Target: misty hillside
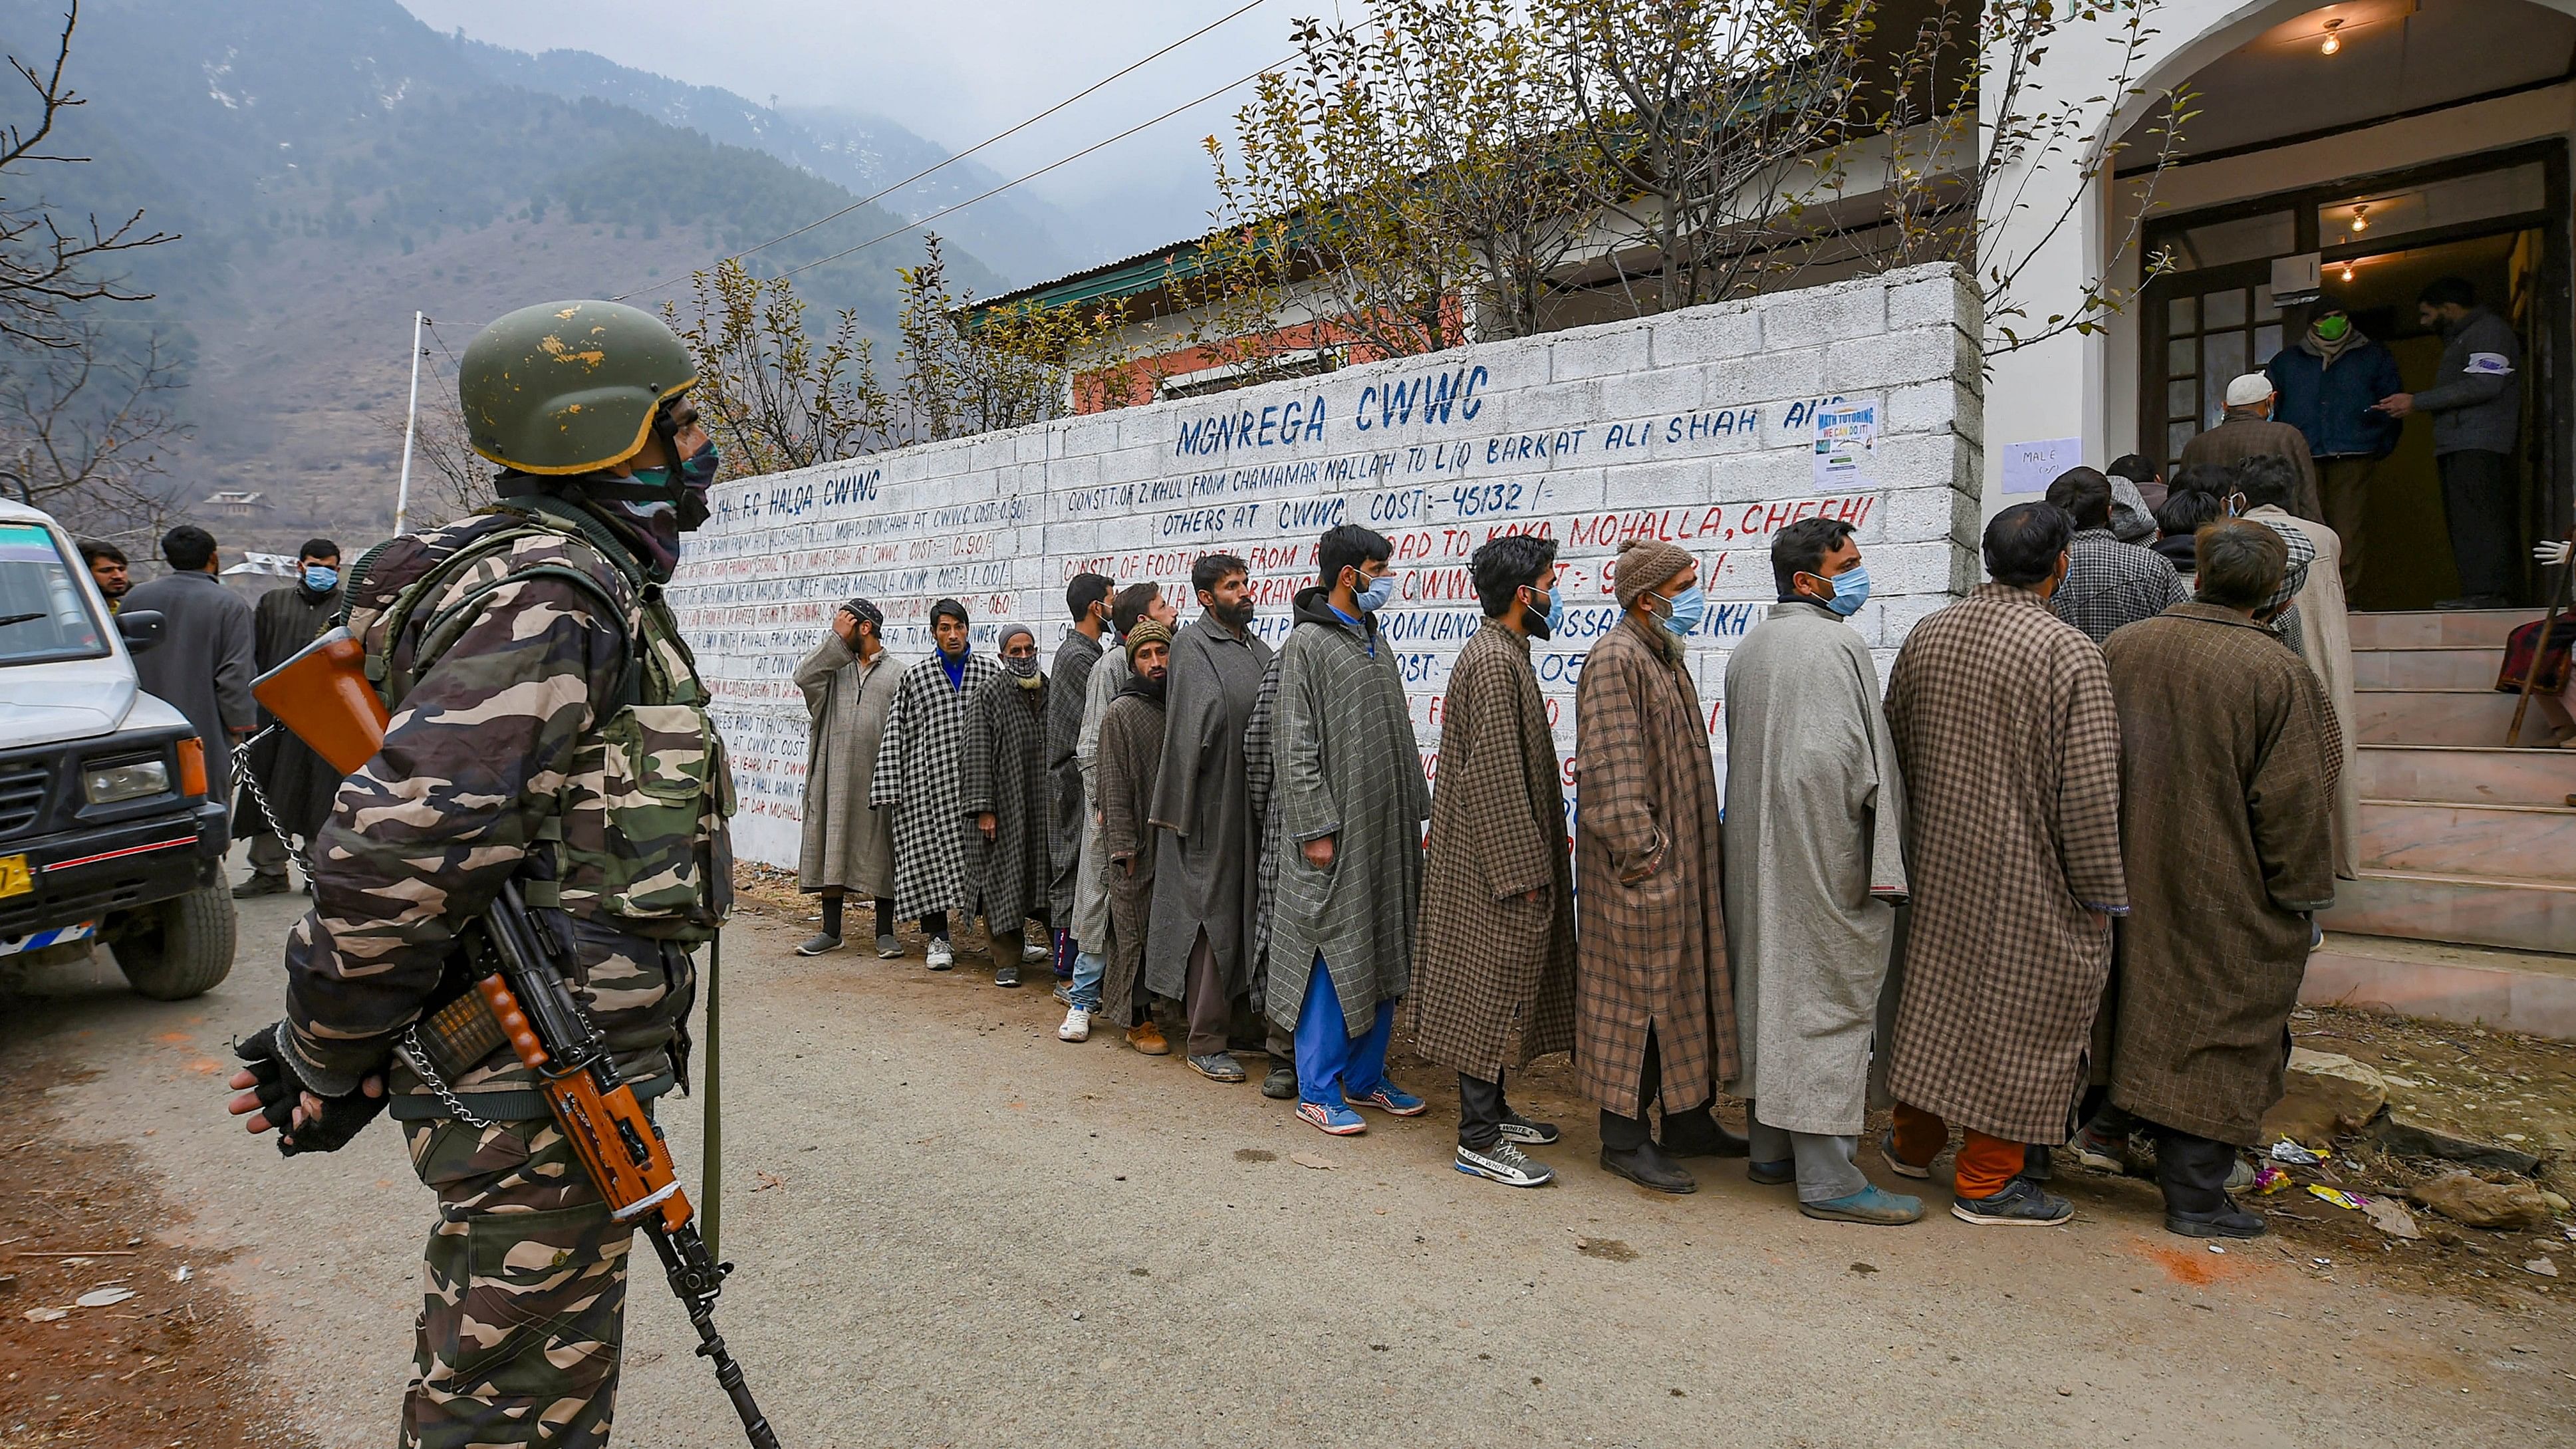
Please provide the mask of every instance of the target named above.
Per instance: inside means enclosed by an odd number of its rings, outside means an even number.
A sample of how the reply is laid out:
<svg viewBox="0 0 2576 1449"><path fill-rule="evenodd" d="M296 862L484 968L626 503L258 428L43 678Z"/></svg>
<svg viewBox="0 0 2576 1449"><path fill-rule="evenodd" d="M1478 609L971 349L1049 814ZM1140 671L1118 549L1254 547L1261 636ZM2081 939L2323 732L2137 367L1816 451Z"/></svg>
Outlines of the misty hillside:
<svg viewBox="0 0 2576 1449"><path fill-rule="evenodd" d="M844 107L769 107L721 88L693 85L623 66L587 51L553 50L534 55L457 36L451 39L465 60L495 80L567 98L605 100L730 145L763 152L860 195L872 195L946 158L947 151L881 115ZM1014 192L990 198L937 222L938 232L1015 285L1050 279L1087 264L1077 251L1080 227L1053 205L1031 194ZM900 189L880 204L908 221L981 195L1007 179L970 158Z"/></svg>
<svg viewBox="0 0 2576 1449"><path fill-rule="evenodd" d="M497 79L495 65L383 0L86 0L72 58L73 82L89 103L63 120L56 149L94 159L35 173L58 208L110 213L140 205L183 240L135 256L130 273L160 295L116 315L155 327L189 365L182 405L196 435L169 454L183 501L228 488L262 492L269 507L245 519L202 519L229 543L282 548L318 529L364 540L390 523L414 308L437 320L422 389L453 388L452 356L490 316L534 301L636 292L639 305L685 300L690 269L853 203L857 193L787 161L615 103ZM899 267L919 256L909 237L802 274L797 284L817 312L849 306L872 332L891 330ZM795 266L902 225L901 216L865 207L761 255L768 267ZM48 58L61 11L43 0L0 0L0 43L20 58ZM963 242L950 249L952 284L989 293L1005 285ZM747 124L708 113L706 123L748 141Z"/></svg>

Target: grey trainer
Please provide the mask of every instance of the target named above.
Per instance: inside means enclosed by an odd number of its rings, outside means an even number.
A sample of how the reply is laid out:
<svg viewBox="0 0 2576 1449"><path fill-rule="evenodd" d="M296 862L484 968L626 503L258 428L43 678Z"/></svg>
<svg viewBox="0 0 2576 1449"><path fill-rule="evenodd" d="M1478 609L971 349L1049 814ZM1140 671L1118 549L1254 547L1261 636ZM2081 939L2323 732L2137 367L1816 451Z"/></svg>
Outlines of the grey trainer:
<svg viewBox="0 0 2576 1449"><path fill-rule="evenodd" d="M2069 1222L2075 1210L2067 1200L2048 1193L2027 1178L2016 1177L1998 1192L1984 1198L1955 1198L1952 1207L1953 1216L1976 1225L2047 1226Z"/></svg>
<svg viewBox="0 0 2576 1449"><path fill-rule="evenodd" d="M1551 1182L1554 1177L1553 1169L1530 1158L1511 1142L1505 1139L1486 1149L1475 1149L1462 1145L1456 1148L1454 1164L1457 1171L1514 1187L1537 1187Z"/></svg>

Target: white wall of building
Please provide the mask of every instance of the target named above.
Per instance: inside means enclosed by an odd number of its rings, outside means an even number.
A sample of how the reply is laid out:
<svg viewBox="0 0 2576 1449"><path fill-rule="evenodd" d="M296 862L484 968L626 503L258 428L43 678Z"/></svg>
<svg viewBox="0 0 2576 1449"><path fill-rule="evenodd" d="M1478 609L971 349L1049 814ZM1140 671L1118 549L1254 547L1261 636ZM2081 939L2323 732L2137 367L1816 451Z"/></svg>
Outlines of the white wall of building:
<svg viewBox="0 0 2576 1449"><path fill-rule="evenodd" d="M668 593L710 683L743 798L735 838L745 859L793 864L806 753L806 708L790 676L842 599L865 595L884 611L898 657L924 656L930 603L955 595L975 613L977 648L1005 618L1032 624L1049 653L1067 626L1062 586L1080 571L1159 581L1193 615L1185 581L1196 557L1221 550L1249 560L1265 636L1285 633L1290 595L1313 581L1316 538L1334 522L1363 522L1395 540L1401 593L1384 620L1408 683L1425 770L1437 773L1438 709L1451 659L1480 619L1465 562L1494 533L1543 530L1561 542L1567 626L1536 655L1562 749L1572 750L1572 693L1588 643L1616 622L1610 568L1620 540L1644 534L1680 542L1698 555L1714 604L1690 651L1716 749L1724 749L1720 695L1725 653L1774 598L1767 544L1791 520L1825 514L1853 520L1874 580L1874 597L1854 621L1885 662L1913 623L1975 582L1980 462L1975 293L1953 268L1929 267L1661 316L1381 363L1225 394L1110 412L717 486L711 523L692 537ZM1855 475L1819 480L1815 411L1835 403L1872 407L1876 434Z"/></svg>

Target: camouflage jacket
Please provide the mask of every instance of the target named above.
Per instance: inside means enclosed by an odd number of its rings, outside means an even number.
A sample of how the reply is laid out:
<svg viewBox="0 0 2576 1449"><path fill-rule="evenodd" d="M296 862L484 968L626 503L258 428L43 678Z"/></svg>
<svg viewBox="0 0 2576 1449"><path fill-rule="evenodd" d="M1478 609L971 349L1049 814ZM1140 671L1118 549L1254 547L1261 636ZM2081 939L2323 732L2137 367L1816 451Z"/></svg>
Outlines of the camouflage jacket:
<svg viewBox="0 0 2576 1449"><path fill-rule="evenodd" d="M607 529L559 502L535 500L387 544L350 583L348 623L398 702L379 753L342 784L314 855L315 907L288 938L289 1059L309 1087L337 1095L385 1065L394 1042L423 1012L459 990L457 935L510 878L521 879L531 906L567 915L580 961L573 988L642 1095L666 1089L696 984L688 947L711 936L731 902L730 775L691 656L655 584L644 581ZM450 1083L486 1117L545 1116L525 1069L504 1049ZM437 1098L398 1057L390 1078L398 1118L433 1115ZM430 581L407 614L392 607L401 589Z"/></svg>

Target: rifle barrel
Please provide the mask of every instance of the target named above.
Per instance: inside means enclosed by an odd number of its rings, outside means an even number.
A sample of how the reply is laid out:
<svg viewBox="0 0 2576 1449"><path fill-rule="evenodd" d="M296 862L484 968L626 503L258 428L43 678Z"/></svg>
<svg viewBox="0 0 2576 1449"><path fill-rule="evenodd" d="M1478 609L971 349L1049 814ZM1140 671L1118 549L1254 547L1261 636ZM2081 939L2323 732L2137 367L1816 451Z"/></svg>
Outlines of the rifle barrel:
<svg viewBox="0 0 2576 1449"><path fill-rule="evenodd" d="M657 1219L648 1218L644 1225L664 1265L672 1289L679 1298L702 1341L695 1352L713 1362L718 1380L738 1414L752 1449L780 1449L779 1441L750 1393L743 1370L730 1353L713 1320L713 1308L726 1268L711 1261L693 1226L670 1230Z"/></svg>

